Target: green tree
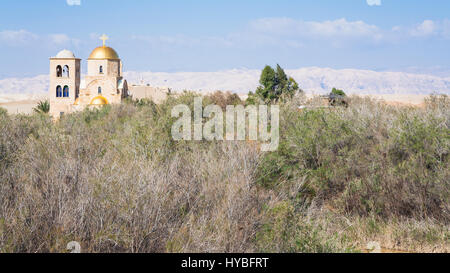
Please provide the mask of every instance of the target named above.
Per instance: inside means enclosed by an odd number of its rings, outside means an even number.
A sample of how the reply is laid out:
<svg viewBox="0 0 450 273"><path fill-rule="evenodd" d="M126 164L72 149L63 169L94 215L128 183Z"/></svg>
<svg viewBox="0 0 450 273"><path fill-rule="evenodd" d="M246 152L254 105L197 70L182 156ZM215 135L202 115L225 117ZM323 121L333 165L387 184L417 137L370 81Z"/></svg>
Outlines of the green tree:
<svg viewBox="0 0 450 273"><path fill-rule="evenodd" d="M277 66L276 77L277 79L276 96L279 97L283 95L287 95L288 97L292 97L299 89L299 87L297 83L292 77L288 77L283 69L278 65Z"/></svg>
<svg viewBox="0 0 450 273"><path fill-rule="evenodd" d="M331 92L331 94L339 96L345 97L346 95L344 91L339 89L333 88Z"/></svg>
<svg viewBox="0 0 450 273"><path fill-rule="evenodd" d="M268 66L266 66L263 70L261 74L259 84L260 82L260 86L257 88L256 93L257 96L264 100L271 100L275 98L275 94L277 82L277 75L275 71L272 67Z"/></svg>
<svg viewBox="0 0 450 273"><path fill-rule="evenodd" d="M271 102L280 100L284 96L291 98L298 90L299 92L299 87L296 81L292 77L288 77L285 72L281 67L282 66L277 65L276 70L269 66L266 66L262 71L259 82L260 84L255 92L255 93L250 92L247 104L255 103L257 99L267 102Z"/></svg>
<svg viewBox="0 0 450 273"><path fill-rule="evenodd" d="M50 109L50 104L48 100L44 100L46 101L40 101L37 106L32 110L37 113L45 113L45 114L49 113Z"/></svg>

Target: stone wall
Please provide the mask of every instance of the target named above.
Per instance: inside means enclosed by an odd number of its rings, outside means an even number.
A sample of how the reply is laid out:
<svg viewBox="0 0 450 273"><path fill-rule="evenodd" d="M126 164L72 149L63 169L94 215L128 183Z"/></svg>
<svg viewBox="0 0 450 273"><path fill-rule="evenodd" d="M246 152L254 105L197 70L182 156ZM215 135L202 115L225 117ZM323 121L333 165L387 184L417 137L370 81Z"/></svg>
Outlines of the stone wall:
<svg viewBox="0 0 450 273"><path fill-rule="evenodd" d="M133 85L129 86L129 94L132 98L133 99L150 99L154 102L156 103L160 103L165 100L170 92L171 92L169 88L165 87L140 86L136 85Z"/></svg>

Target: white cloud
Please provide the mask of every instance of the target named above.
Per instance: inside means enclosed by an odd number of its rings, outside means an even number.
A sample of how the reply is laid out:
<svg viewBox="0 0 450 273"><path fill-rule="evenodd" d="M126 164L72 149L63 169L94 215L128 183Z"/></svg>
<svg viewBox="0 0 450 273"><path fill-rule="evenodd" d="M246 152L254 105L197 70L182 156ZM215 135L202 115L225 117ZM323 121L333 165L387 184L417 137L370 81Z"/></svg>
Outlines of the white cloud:
<svg viewBox="0 0 450 273"><path fill-rule="evenodd" d="M69 46L79 46L81 43L82 42L78 39L72 38L65 34L52 34L48 35L48 38L51 43L56 46L64 46L62 45Z"/></svg>
<svg viewBox="0 0 450 273"><path fill-rule="evenodd" d="M210 36L196 37L192 37L181 34L176 35L162 35L158 36L136 35L132 35L131 38L133 40L144 42L151 46L157 47L162 45L172 47L180 46L185 47L206 47L229 46L233 46L233 38L229 37Z"/></svg>
<svg viewBox="0 0 450 273"><path fill-rule="evenodd" d="M12 45L25 45L38 39L38 36L32 33L25 30L3 30L5 31L0 31L0 41L4 42L5 44Z"/></svg>
<svg viewBox="0 0 450 273"><path fill-rule="evenodd" d="M38 35L30 32L26 30L5 30L0 32L0 40L1 44L8 46L27 46L39 44L45 47L52 48L64 46L73 46L78 47L83 42L78 39L72 38L65 34L58 34Z"/></svg>
<svg viewBox="0 0 450 273"><path fill-rule="evenodd" d="M436 21L426 20L416 25L404 26L395 26L389 29L383 29L377 26L360 20L356 21L350 21L344 18L324 21L306 21L283 17L257 19L249 22L248 26L240 31L221 36L191 36L182 34L174 35L151 36L141 35L133 35L131 39L143 42L153 47L222 47L254 48L264 46L273 46L282 48L304 48L319 42L325 42L332 47L359 46L403 43L411 39L424 39L430 37L438 39L450 39L450 20Z"/></svg>
<svg viewBox="0 0 450 273"><path fill-rule="evenodd" d="M335 20L321 21L305 21L288 18L264 18L253 21L250 24L251 29L256 32L270 34L271 36L288 37L299 39L309 38L318 39L316 38L337 40L361 38L377 41L383 37L383 33L377 26L368 24L362 21L348 21L344 18Z"/></svg>
<svg viewBox="0 0 450 273"><path fill-rule="evenodd" d="M311 33L318 35L331 37L340 36L370 36L379 34L379 30L377 26L367 24L362 21L358 21L350 22L343 18L338 20L333 21L315 22L306 22L306 26L310 29Z"/></svg>
<svg viewBox="0 0 450 273"><path fill-rule="evenodd" d="M442 36L447 39L450 39L450 20L446 19L442 22Z"/></svg>
<svg viewBox="0 0 450 273"><path fill-rule="evenodd" d="M100 39L101 35L101 34L93 32L89 34L89 38L92 40L98 41Z"/></svg>
<svg viewBox="0 0 450 273"><path fill-rule="evenodd" d="M307 21L297 20L290 18L263 18L249 22L248 26L240 31L221 36L199 36L195 37L182 34L174 35L149 36L147 35L132 35L130 39L143 42L152 47L203 47L242 47L251 48L263 46L274 46L290 48L301 48L307 46L309 41L316 40L330 40L330 44L336 46L341 46L350 40L358 39L365 43L379 42L383 37L383 31L376 26L368 24L362 21L348 21L344 18L335 20L323 21Z"/></svg>
<svg viewBox="0 0 450 273"><path fill-rule="evenodd" d="M74 5L79 6L81 5L81 0L66 0L67 4L70 6L76 6Z"/></svg>
<svg viewBox="0 0 450 273"><path fill-rule="evenodd" d="M450 39L450 19L445 19L440 21L425 20L421 23L411 27L397 27L396 29L398 33L403 33L408 36L414 38L428 38L432 37L440 39Z"/></svg>
<svg viewBox="0 0 450 273"><path fill-rule="evenodd" d="M381 0L367 0L367 4L370 6L381 6L382 2L381 4Z"/></svg>
<svg viewBox="0 0 450 273"><path fill-rule="evenodd" d="M436 23L430 20L425 20L410 31L411 36L419 37L428 36L432 35L436 33L438 27L437 27Z"/></svg>
<svg viewBox="0 0 450 273"><path fill-rule="evenodd" d="M49 36L51 40L54 44L59 44L57 45L64 44L70 42L70 38L65 34L51 34Z"/></svg>

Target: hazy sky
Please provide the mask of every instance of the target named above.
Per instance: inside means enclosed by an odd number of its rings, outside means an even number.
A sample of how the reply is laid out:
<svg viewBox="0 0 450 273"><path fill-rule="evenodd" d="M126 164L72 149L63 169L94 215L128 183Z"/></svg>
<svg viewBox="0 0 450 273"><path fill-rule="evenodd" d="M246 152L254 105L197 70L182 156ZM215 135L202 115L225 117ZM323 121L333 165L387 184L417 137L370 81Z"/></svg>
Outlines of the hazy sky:
<svg viewBox="0 0 450 273"><path fill-rule="evenodd" d="M148 0L1 0L0 5L1 14L0 19L0 78L29 76L48 73L48 58L55 55L59 50L67 48L75 52L76 56L85 60L92 49L102 44L98 36L105 33L111 38L106 44L116 49L124 62L125 70L146 71L212 71L236 68L261 68L266 64L280 63L284 67L293 69L308 66L381 70L406 70L415 68L431 71L450 68L450 0L305 0L166 0L162 1Z"/></svg>

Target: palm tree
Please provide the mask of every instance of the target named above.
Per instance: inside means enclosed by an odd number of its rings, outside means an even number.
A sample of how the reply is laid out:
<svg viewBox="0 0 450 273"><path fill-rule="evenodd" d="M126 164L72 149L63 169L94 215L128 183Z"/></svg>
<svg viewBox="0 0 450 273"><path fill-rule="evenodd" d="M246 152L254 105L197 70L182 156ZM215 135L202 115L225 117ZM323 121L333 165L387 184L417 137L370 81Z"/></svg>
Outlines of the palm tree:
<svg viewBox="0 0 450 273"><path fill-rule="evenodd" d="M50 109L50 104L48 100L44 100L46 101L40 101L37 106L33 109L36 113L45 113L45 114L49 113Z"/></svg>

